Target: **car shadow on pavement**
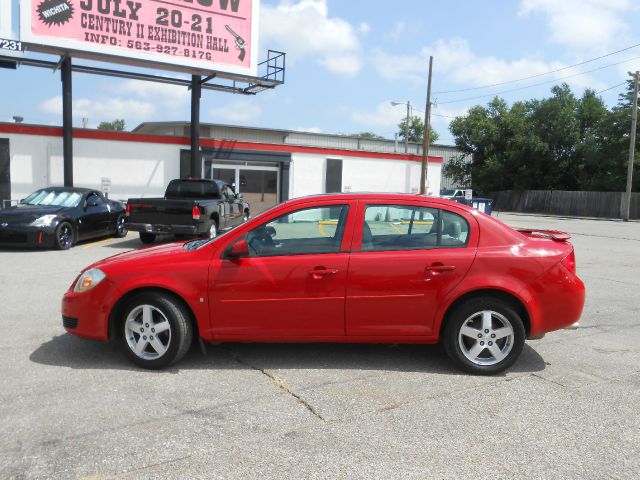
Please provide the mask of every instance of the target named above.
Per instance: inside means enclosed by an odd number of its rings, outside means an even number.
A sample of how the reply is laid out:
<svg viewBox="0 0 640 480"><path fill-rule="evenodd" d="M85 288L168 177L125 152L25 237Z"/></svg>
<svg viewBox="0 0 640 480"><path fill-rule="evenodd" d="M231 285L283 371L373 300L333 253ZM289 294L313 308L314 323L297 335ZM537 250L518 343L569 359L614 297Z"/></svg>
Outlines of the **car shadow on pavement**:
<svg viewBox="0 0 640 480"><path fill-rule="evenodd" d="M464 374L453 367L440 345L376 344L253 344L232 344L210 345L206 346L206 355L196 346L177 364L161 371L167 373L176 373L182 370L208 369L301 370L356 370L431 373L450 375ZM131 363L118 343L108 343L81 339L69 334L64 334L53 338L36 349L30 356L30 360L40 364L78 369L113 369L146 371ZM531 373L545 370L545 362L533 348L526 344L519 359L508 372Z"/></svg>
<svg viewBox="0 0 640 480"><path fill-rule="evenodd" d="M103 246L107 248L120 249L140 249L147 246L142 243L136 236L135 238L125 239L121 241L110 243Z"/></svg>

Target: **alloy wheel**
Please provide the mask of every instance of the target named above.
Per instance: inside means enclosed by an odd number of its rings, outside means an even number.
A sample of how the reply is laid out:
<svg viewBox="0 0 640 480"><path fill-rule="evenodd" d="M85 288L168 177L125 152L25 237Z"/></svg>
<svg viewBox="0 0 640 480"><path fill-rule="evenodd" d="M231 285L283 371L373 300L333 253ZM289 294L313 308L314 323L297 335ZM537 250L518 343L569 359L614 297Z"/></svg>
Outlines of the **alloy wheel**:
<svg viewBox="0 0 640 480"><path fill-rule="evenodd" d="M482 366L491 366L502 362L510 353L514 345L514 330L510 321L502 314L492 310L482 310L471 315L463 322L458 334L458 341L462 354L472 363Z"/></svg>
<svg viewBox="0 0 640 480"><path fill-rule="evenodd" d="M171 326L165 314L159 309L154 306L146 304L142 304L131 310L125 321L124 327L124 331L128 347L139 358L145 360L154 360L163 356L169 348L172 339L171 330Z"/></svg>

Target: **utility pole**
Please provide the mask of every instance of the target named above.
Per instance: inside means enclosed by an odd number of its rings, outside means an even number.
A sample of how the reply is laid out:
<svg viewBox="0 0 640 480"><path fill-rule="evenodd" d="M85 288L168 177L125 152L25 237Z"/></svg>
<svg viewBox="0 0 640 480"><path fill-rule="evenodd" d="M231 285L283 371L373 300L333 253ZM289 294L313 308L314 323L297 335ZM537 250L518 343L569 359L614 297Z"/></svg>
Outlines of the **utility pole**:
<svg viewBox="0 0 640 480"><path fill-rule="evenodd" d="M420 194L426 194L426 187L428 168L428 162L430 138L430 127L431 105L431 90L432 78L433 56L430 56L429 65L427 97L426 103L423 140L423 155L421 167Z"/></svg>
<svg viewBox="0 0 640 480"><path fill-rule="evenodd" d="M630 146L628 166L626 191L624 204L623 219L625 221L629 221L631 200L632 180L635 157L636 130L637 124L638 97L639 79L640 73L636 70L634 77L634 92L632 110L632 122L630 140Z"/></svg>
<svg viewBox="0 0 640 480"><path fill-rule="evenodd" d="M408 152L408 140L409 132L410 112L410 101L407 101L407 110L405 128L405 154L409 153Z"/></svg>

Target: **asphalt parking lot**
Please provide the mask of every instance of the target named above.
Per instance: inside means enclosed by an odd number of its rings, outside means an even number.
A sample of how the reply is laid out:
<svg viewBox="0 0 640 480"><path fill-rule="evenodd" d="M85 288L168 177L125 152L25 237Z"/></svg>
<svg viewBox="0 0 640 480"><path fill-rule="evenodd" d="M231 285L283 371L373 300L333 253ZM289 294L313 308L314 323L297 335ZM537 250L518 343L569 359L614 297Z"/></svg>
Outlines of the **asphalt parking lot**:
<svg viewBox="0 0 640 480"><path fill-rule="evenodd" d="M178 478L403 478L637 478L640 463L640 223L503 214L496 215L510 225L565 230L573 235L579 274L587 285L587 304L578 330L555 332L538 341L528 342L519 361L504 376L476 377L456 372L439 346L347 345L210 345L206 357L196 348L173 369L154 373L134 368L116 346L76 338L63 332L59 311L61 296L83 267L98 259L141 246L136 236L77 245L70 251L0 251L0 478Z"/></svg>

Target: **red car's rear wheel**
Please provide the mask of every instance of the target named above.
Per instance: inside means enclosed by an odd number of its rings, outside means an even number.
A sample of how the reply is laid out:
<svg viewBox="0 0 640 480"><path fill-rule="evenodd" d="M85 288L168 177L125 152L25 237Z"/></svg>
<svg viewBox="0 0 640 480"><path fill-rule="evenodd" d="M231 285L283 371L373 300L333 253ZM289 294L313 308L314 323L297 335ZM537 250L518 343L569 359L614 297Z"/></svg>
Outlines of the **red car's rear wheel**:
<svg viewBox="0 0 640 480"><path fill-rule="evenodd" d="M447 353L458 367L469 372L481 374L493 374L503 371L512 365L521 353L525 339L525 329L521 318L514 308L507 303L498 299L488 298L476 298L459 305L450 315L444 331L442 340Z"/></svg>

